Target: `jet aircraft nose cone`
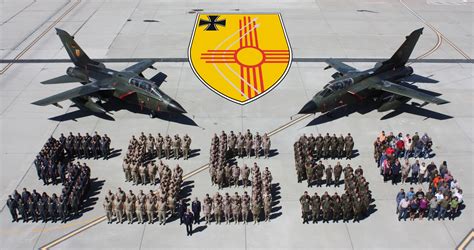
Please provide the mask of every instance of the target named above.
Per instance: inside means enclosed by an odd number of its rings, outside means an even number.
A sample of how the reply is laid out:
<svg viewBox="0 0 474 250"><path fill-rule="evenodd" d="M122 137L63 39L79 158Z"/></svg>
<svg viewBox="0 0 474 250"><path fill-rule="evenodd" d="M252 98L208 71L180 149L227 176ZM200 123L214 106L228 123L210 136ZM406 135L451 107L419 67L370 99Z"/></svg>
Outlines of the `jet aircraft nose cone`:
<svg viewBox="0 0 474 250"><path fill-rule="evenodd" d="M183 107L178 103L176 101L173 100L168 104L168 108L169 112L176 113L187 113Z"/></svg>
<svg viewBox="0 0 474 250"><path fill-rule="evenodd" d="M318 109L318 107L314 101L312 100L308 102L303 106L303 108L297 113L300 114L307 114L316 113Z"/></svg>

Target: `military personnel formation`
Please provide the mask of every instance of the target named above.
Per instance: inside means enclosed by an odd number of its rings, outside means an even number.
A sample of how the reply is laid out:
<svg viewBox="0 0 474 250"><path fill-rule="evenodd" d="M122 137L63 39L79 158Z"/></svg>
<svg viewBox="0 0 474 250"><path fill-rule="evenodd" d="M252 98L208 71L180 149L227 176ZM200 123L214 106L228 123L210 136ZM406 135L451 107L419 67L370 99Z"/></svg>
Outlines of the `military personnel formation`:
<svg viewBox="0 0 474 250"><path fill-rule="evenodd" d="M347 159L351 159L353 154L354 142L353 138L349 132L345 137L341 133L338 138L334 133L331 137L328 132L324 137L320 134L316 137L311 133L309 137L304 134L294 143L295 160L302 162L306 162L321 159L341 159L345 157Z"/></svg>
<svg viewBox="0 0 474 250"><path fill-rule="evenodd" d="M328 222L331 220L336 223L340 220L343 222L348 222L351 220L354 222L359 222L361 218L364 218L368 216L370 212L370 205L372 201L371 193L368 183L363 175L363 171L360 167L355 170L355 172L349 164L344 170L344 188L345 192L340 196L337 192L330 196L327 191L322 195L320 197L316 191L312 196L306 190L299 200L301 205L303 224L309 224L309 221L316 223L322 219L323 223Z"/></svg>
<svg viewBox="0 0 474 250"><path fill-rule="evenodd" d="M54 193L51 196L44 192L40 195L36 190L29 192L25 187L21 194L16 190L7 198L7 205L12 217L12 221L18 222L21 217L23 222L28 222L30 219L34 222L38 222L40 218L42 222L45 223L51 220L54 224L58 221L65 223L71 219L79 217L82 208L85 200L87 199L91 181L90 178L90 169L85 163L81 164L78 162L75 164L70 163L66 168L62 191L59 196Z"/></svg>
<svg viewBox="0 0 474 250"><path fill-rule="evenodd" d="M69 162L75 158L89 158L93 156L95 160L100 157L108 158L110 151L110 139L106 134L102 137L95 131L95 135L91 137L87 132L85 136L81 136L79 132L77 136L74 136L71 132L67 139L62 132L58 139L50 137L44 145L36 157L34 163L38 179L42 180L45 185L52 184L64 183L67 169Z"/></svg>
<svg viewBox="0 0 474 250"><path fill-rule="evenodd" d="M228 161L234 157L252 157L259 158L263 154L264 159L270 157L270 150L271 142L269 137L266 133L262 136L257 132L254 136L248 129L244 136L240 131L236 136L232 130L228 136L223 130L220 136L214 135L211 141L210 154L210 169L209 167L212 185L218 185L221 190L224 187L244 185L242 186L246 187L249 185L250 169L246 164L240 167L236 164L232 164Z"/></svg>
<svg viewBox="0 0 474 250"><path fill-rule="evenodd" d="M122 168L124 172L126 182L133 182L133 185L144 185L149 184L154 185L158 182L160 182L160 185L176 185L182 183L183 174L183 170L178 163L173 170L166 164L159 160L157 165L155 161L150 161L142 163L138 163L135 161L125 158L122 164Z"/></svg>
<svg viewBox="0 0 474 250"><path fill-rule="evenodd" d="M220 225L224 220L227 225L234 221L234 224L239 224L241 220L244 225L248 223L251 215L254 223L255 224L259 223L263 212L263 221L270 221L271 210L273 198L271 188L272 176L267 167L262 173L256 163L251 170L252 176L252 192L250 197L246 191L245 191L241 197L236 191L232 197L226 192L224 196L217 192L212 198L207 193L203 200L202 209L206 223L209 224L213 221Z"/></svg>
<svg viewBox="0 0 474 250"><path fill-rule="evenodd" d="M223 130L220 135L215 134L211 140L210 155L210 161L222 165L226 160L236 156L240 158L246 157L249 158L253 156L258 159L262 155L267 159L270 155L270 150L271 144L270 137L265 133L262 137L258 132L254 135L248 130L244 135L240 131L237 135L232 131L227 135Z"/></svg>
<svg viewBox="0 0 474 250"><path fill-rule="evenodd" d="M103 157L103 159L108 159L110 156L110 151L111 139L105 134L101 137L96 130L92 136L87 133L83 136L79 133L77 135L73 135L71 131L67 139L62 133L59 138L59 141L66 151L67 155L71 158L76 157L80 159L82 158L87 159L91 158L96 159Z"/></svg>
<svg viewBox="0 0 474 250"><path fill-rule="evenodd" d="M143 163L148 160L154 159L155 157L159 159L165 158L166 159L179 159L182 157L186 160L190 157L190 148L192 140L187 134L181 139L179 135L175 135L172 139L168 134L164 138L159 132L156 137L156 138L150 133L147 137L142 131L138 139L133 135L130 140L127 153L125 158L132 162L136 163Z"/></svg>
<svg viewBox="0 0 474 250"><path fill-rule="evenodd" d="M119 188L115 194L110 190L108 192L105 196L103 205L109 225L115 220L117 224L121 224L126 220L129 224L133 224L137 220L139 224L144 224L146 220L147 224L152 224L156 221L160 221L160 225L165 225L168 219L169 218L174 216L177 214L177 210L184 201L183 199L179 199L180 188L182 183L176 183L172 181L167 186L162 183L157 191L150 190L146 195L141 189L136 196L131 189L128 193Z"/></svg>

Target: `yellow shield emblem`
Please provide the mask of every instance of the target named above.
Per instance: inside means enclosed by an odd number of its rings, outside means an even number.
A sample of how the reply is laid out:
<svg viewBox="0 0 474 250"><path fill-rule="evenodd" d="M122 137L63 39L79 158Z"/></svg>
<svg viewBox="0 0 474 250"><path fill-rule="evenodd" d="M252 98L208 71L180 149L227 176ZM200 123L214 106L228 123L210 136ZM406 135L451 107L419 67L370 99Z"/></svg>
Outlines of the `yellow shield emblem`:
<svg viewBox="0 0 474 250"><path fill-rule="evenodd" d="M223 97L238 104L246 104L262 96L267 93L279 84L289 70L292 59L292 53L280 14L270 13L209 14L202 13L197 16L189 48L188 55L191 66L197 77L208 87L213 91Z"/></svg>

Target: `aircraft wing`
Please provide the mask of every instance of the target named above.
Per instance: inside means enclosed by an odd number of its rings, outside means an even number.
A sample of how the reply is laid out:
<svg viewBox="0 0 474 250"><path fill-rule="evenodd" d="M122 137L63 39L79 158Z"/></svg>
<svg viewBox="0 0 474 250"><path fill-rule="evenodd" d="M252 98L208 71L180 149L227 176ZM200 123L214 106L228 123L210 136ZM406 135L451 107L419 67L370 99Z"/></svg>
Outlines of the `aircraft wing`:
<svg viewBox="0 0 474 250"><path fill-rule="evenodd" d="M130 66L123 70L123 71L127 71L137 73L135 74L140 74L145 70L148 68L151 68L156 69L151 65L155 64L153 60L143 60L131 66Z"/></svg>
<svg viewBox="0 0 474 250"><path fill-rule="evenodd" d="M72 77L68 75L64 75L54 78L41 82L43 84L56 84L65 83L80 82L84 82L84 80L78 78Z"/></svg>
<svg viewBox="0 0 474 250"><path fill-rule="evenodd" d="M63 92L43 99L37 101L32 103L33 104L41 106L45 106L51 104L56 104L59 102L69 99L86 95L89 95L96 92L103 90L110 90L114 88L101 88L95 85L91 84L85 84L87 85L80 86Z"/></svg>
<svg viewBox="0 0 474 250"><path fill-rule="evenodd" d="M342 74L346 74L347 72L354 71L358 71L358 70L338 60L334 59L330 59L326 60L326 62L329 66L324 69L333 68Z"/></svg>
<svg viewBox="0 0 474 250"><path fill-rule="evenodd" d="M368 88L375 89L376 89L392 93L398 95L420 100L421 100L428 103L442 104L449 103L449 102L440 98L435 97L416 90L389 81L383 80L383 81L379 83L373 84Z"/></svg>

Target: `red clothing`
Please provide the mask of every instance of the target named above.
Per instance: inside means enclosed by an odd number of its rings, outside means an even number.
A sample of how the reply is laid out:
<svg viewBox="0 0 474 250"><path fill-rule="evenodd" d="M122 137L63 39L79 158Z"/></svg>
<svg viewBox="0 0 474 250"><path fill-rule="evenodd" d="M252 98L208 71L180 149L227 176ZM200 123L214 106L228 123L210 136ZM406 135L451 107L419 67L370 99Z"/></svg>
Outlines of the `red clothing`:
<svg viewBox="0 0 474 250"><path fill-rule="evenodd" d="M398 140L396 143L396 145L397 149L402 150L404 150L404 141L402 140Z"/></svg>
<svg viewBox="0 0 474 250"><path fill-rule="evenodd" d="M386 150L386 154L389 155L394 155L392 154L396 151L391 147L388 147Z"/></svg>

